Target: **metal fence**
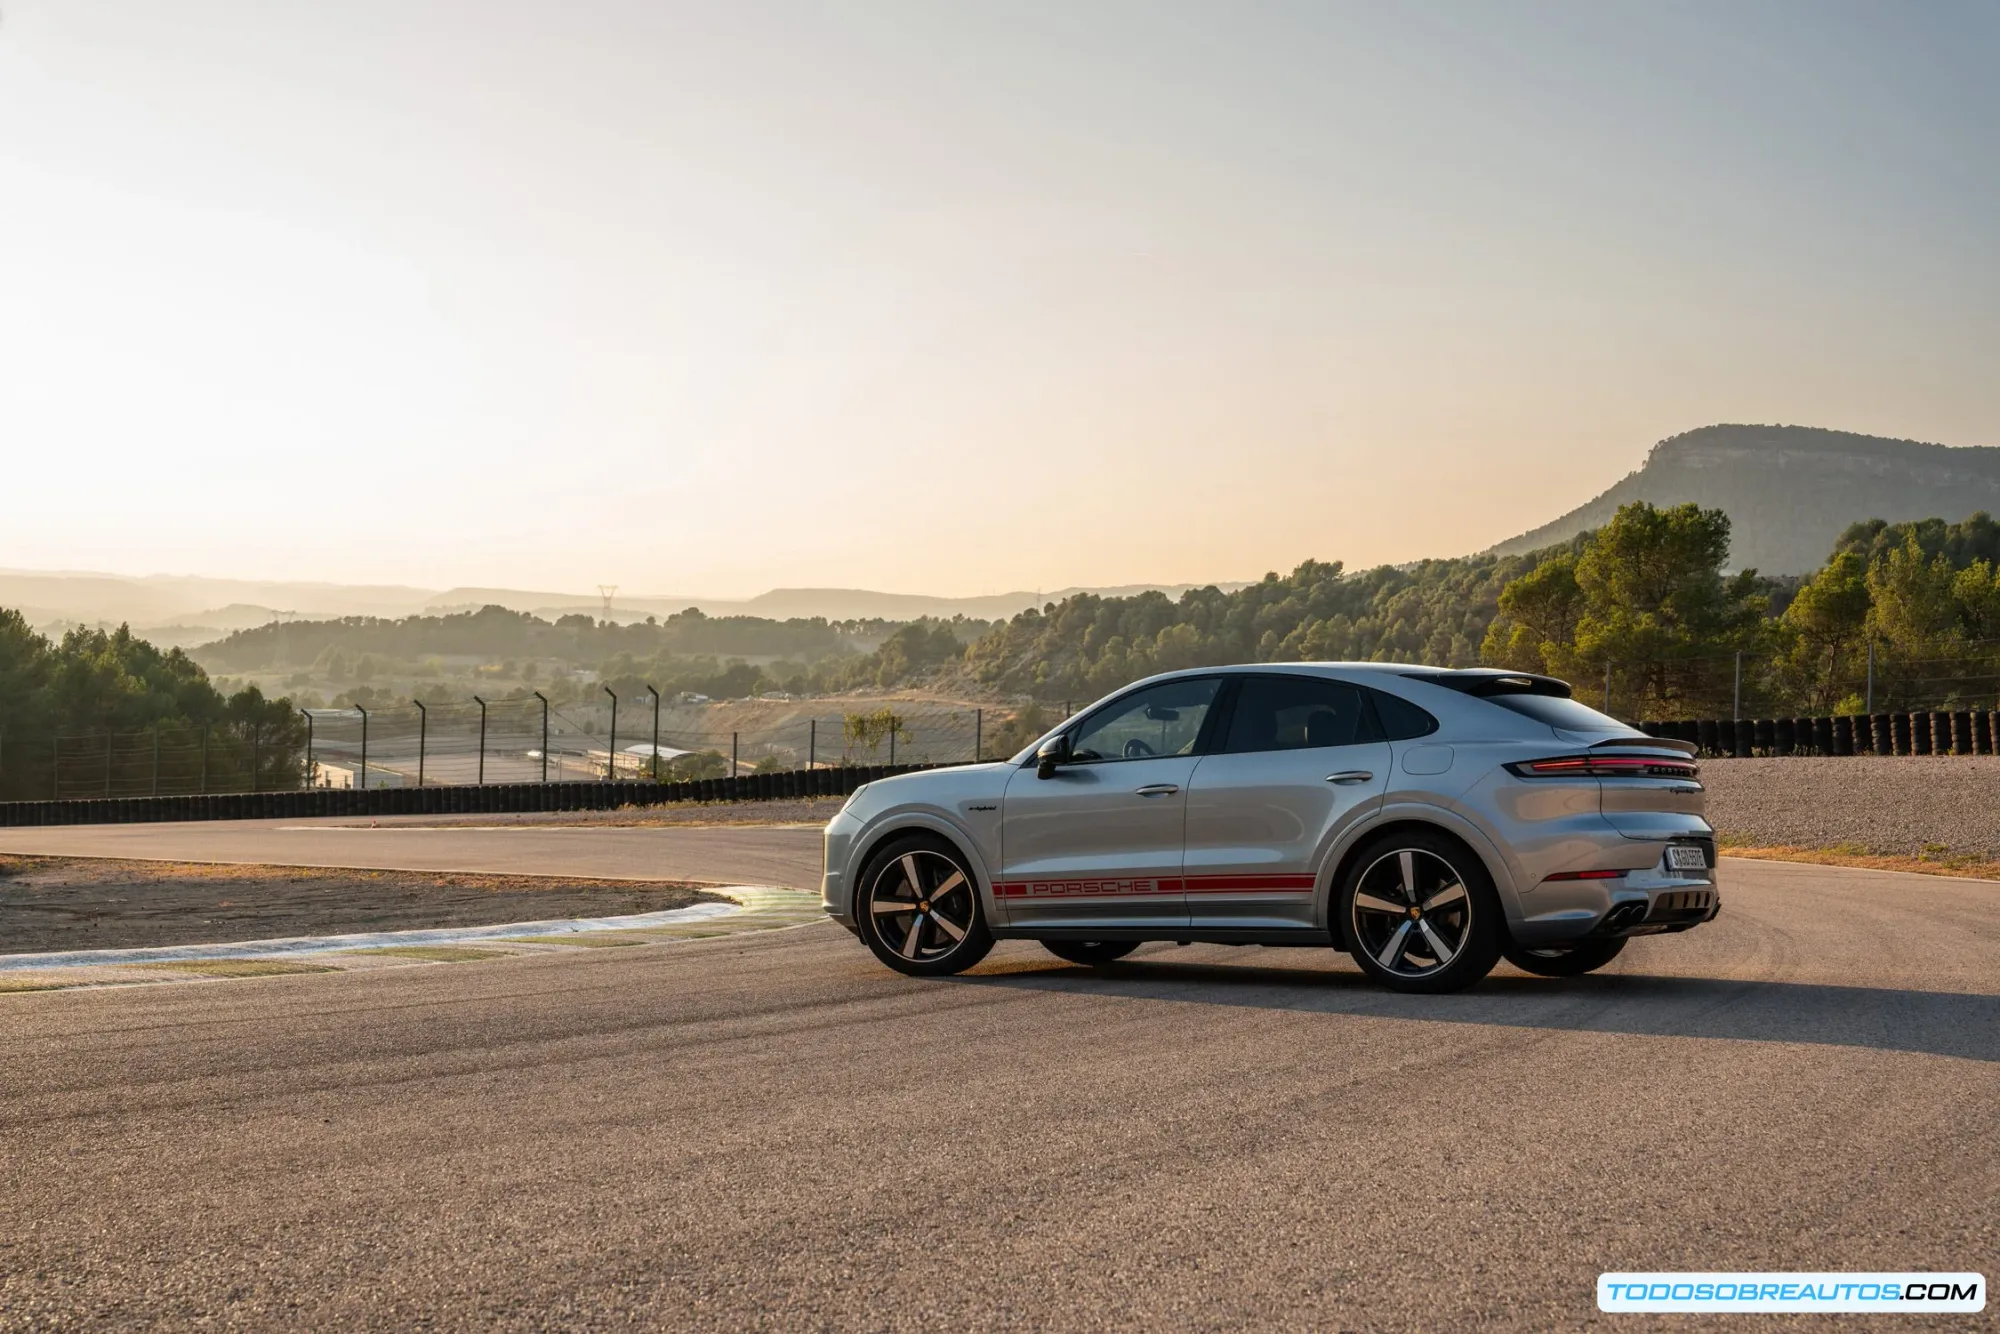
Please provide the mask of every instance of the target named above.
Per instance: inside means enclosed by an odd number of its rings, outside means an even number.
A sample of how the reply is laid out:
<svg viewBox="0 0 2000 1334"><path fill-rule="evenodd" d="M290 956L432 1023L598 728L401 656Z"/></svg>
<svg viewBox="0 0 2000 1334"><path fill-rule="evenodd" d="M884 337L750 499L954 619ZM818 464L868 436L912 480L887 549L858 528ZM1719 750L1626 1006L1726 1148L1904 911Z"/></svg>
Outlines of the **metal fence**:
<svg viewBox="0 0 2000 1334"><path fill-rule="evenodd" d="M810 714L760 728L697 725L685 709L655 709L651 697L593 707L557 706L537 698L312 711L308 768L313 786L362 787L622 780L674 781L827 767L959 763L983 757L988 710L924 705L892 706L865 712Z"/></svg>
<svg viewBox="0 0 2000 1334"><path fill-rule="evenodd" d="M30 752L17 740L10 747L0 735L0 776L8 777L7 789L19 797L78 799L291 790L305 785L307 771L303 751L256 727L166 723L139 731L54 735L40 754Z"/></svg>

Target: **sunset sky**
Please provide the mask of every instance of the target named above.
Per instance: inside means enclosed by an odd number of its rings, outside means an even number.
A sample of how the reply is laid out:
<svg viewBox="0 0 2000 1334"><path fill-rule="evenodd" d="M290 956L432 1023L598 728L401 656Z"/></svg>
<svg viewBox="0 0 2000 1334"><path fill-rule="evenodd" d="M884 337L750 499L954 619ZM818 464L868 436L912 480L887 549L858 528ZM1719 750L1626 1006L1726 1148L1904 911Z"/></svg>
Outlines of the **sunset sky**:
<svg viewBox="0 0 2000 1334"><path fill-rule="evenodd" d="M660 0L342 0L7 0L0 33L0 567L709 594L823 584L954 595L1083 584L1252 578L1312 556L1360 565L1470 552L1552 518L1637 466L1655 439L1716 421L1802 423L1966 445L2000 441L2000 5L1787 4L664 3Z"/></svg>

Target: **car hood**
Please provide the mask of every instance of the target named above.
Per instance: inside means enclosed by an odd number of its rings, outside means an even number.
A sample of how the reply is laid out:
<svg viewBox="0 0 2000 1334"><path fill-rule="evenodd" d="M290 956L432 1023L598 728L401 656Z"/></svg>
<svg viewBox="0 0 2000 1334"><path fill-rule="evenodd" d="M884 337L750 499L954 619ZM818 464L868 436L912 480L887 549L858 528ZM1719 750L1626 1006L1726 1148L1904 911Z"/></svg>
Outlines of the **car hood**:
<svg viewBox="0 0 2000 1334"><path fill-rule="evenodd" d="M926 806L959 813L969 803L998 803L1016 766L1006 762L990 762L901 774L867 783L857 793L847 809L863 819L883 809Z"/></svg>

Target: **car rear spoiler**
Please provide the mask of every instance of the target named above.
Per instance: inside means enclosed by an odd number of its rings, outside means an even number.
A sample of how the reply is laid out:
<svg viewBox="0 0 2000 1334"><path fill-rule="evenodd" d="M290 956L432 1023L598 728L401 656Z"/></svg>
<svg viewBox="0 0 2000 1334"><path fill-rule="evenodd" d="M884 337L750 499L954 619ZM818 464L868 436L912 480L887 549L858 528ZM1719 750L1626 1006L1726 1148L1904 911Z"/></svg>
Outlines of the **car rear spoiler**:
<svg viewBox="0 0 2000 1334"><path fill-rule="evenodd" d="M1678 739L1651 736L1643 733L1635 733L1629 736L1609 738L1591 743L1588 749L1597 750L1612 748L1638 748L1676 751L1693 759L1699 752L1699 747L1694 743Z"/></svg>

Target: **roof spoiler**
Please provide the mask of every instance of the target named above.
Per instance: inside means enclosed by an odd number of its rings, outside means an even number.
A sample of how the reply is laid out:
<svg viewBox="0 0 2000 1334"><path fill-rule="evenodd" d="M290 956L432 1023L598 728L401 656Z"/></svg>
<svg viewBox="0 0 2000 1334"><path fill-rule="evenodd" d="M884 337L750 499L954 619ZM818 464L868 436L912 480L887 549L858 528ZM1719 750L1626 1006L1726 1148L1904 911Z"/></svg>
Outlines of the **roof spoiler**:
<svg viewBox="0 0 2000 1334"><path fill-rule="evenodd" d="M1574 696L1570 684L1557 678L1536 673L1486 669L1456 669L1442 671L1402 673L1407 678L1439 686L1477 697L1488 697L1506 694L1523 694L1565 698Z"/></svg>

